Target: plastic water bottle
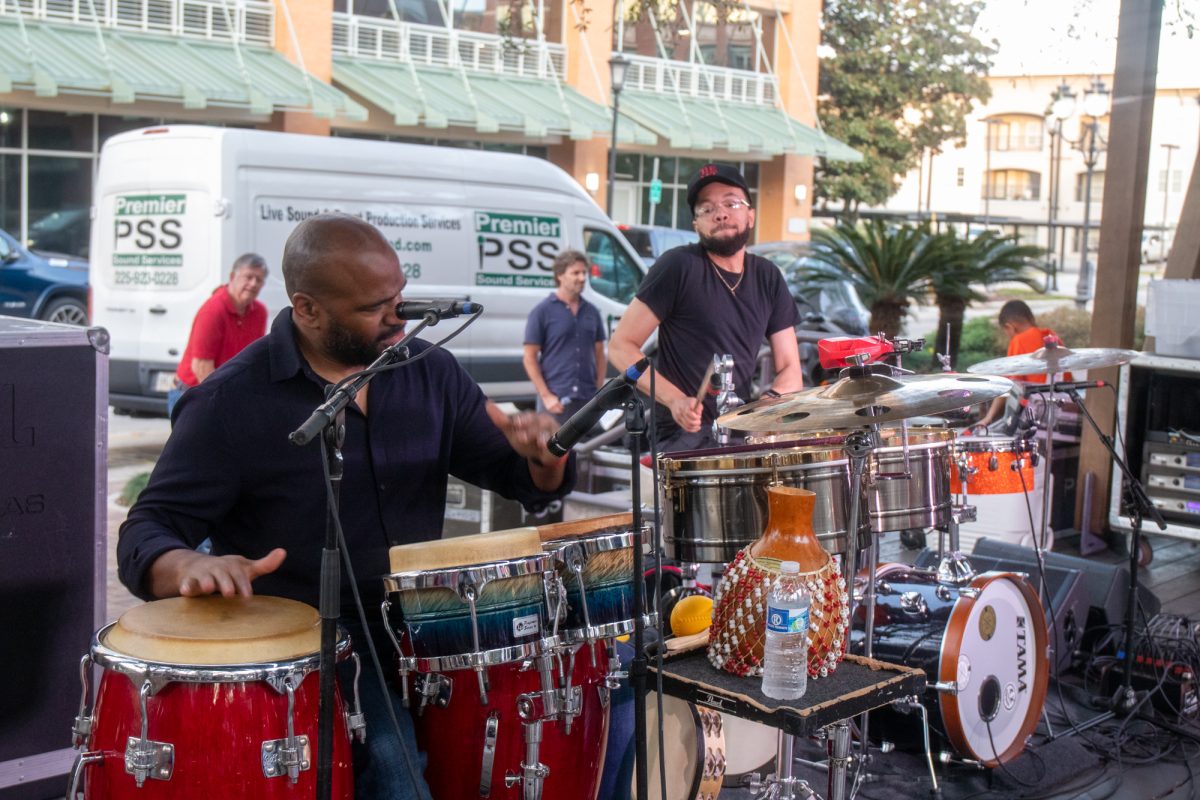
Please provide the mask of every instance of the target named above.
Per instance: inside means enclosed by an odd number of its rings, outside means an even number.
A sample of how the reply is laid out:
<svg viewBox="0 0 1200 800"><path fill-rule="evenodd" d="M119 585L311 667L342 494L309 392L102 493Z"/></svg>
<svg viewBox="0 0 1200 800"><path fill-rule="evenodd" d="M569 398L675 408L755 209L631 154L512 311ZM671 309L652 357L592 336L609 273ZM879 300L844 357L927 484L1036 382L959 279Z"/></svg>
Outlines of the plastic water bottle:
<svg viewBox="0 0 1200 800"><path fill-rule="evenodd" d="M799 577L799 564L793 561L786 561L781 564L781 577L769 596L767 612L767 629L764 653L762 692L768 697L784 700L798 699L804 695L807 687L807 637L811 597Z"/></svg>

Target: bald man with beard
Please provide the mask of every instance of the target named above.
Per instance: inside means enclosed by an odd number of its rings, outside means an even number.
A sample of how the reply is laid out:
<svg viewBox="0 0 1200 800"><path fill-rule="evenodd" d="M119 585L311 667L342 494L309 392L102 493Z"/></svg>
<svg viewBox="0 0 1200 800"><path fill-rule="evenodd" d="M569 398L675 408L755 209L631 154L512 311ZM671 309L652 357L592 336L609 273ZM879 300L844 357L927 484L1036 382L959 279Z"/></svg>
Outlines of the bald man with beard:
<svg viewBox="0 0 1200 800"><path fill-rule="evenodd" d="M396 315L406 281L393 248L378 230L354 216L325 213L298 225L285 245L282 267L291 306L278 314L268 335L248 347L180 399L173 430L148 484L120 530L118 556L121 581L136 595L147 600L177 596L267 594L318 606L321 553L325 535L326 502L320 448L291 446L287 438L325 398L326 387L363 369L403 336L406 323ZM569 491L574 481L573 460L553 457L545 447L556 426L551 417L531 414L492 418L481 390L450 354L417 339L410 346L412 364L376 375L347 408L340 520L364 607L377 610L384 595L380 577L389 572L388 548L441 537L448 474L538 509ZM357 798L428 798L410 718L393 687L385 696L372 675L358 683L368 724L366 745L354 749ZM356 650L364 645L348 580L343 573L341 626L350 631ZM387 702L393 704L402 725L398 741L388 720ZM387 642L380 620L368 623L375 642ZM206 537L212 539L212 555L194 551Z"/></svg>

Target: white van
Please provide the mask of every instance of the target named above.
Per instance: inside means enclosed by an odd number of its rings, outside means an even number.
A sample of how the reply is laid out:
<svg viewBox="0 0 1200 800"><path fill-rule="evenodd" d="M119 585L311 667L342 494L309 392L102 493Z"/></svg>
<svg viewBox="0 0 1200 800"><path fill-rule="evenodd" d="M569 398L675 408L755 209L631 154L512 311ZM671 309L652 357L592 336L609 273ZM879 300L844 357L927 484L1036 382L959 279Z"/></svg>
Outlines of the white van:
<svg viewBox="0 0 1200 800"><path fill-rule="evenodd" d="M132 131L109 139L101 152L91 236L92 319L111 333L110 400L119 410L165 412L165 397L198 308L227 277L234 258L248 250L264 255L272 272L260 297L272 316L287 304L280 265L284 242L300 220L323 211L343 211L375 224L394 245L409 279L406 299L445 297L480 302L485 313L448 346L492 398L500 400L532 399L534 393L521 365L525 321L534 305L553 290L552 260L564 248L586 250L592 267L586 298L598 306L611 331L644 275L644 267L609 219L571 176L547 161L531 157L481 151L199 126L169 126ZM457 321L445 321L422 336L435 341L451 331Z"/></svg>

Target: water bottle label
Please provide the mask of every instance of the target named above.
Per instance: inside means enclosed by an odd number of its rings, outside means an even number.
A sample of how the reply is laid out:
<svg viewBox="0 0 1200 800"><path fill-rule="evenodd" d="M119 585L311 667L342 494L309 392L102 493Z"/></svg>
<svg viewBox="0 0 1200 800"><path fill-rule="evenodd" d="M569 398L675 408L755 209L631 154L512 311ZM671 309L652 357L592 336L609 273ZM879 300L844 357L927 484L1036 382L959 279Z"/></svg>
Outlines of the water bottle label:
<svg viewBox="0 0 1200 800"><path fill-rule="evenodd" d="M768 612L767 627L770 632L781 633L802 633L807 632L809 621L809 608L791 609L768 606Z"/></svg>

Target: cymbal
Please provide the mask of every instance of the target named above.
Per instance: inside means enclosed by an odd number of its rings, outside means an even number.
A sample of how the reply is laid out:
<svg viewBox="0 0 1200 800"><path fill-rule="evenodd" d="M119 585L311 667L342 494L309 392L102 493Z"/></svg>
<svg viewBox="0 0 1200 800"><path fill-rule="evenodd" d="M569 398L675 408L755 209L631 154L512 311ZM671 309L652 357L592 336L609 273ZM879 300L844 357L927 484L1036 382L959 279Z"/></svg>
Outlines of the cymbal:
<svg viewBox="0 0 1200 800"><path fill-rule="evenodd" d="M954 373L941 373L930 375L906 375L894 376L875 374L840 379L833 384L774 397L767 397L740 407L720 417L718 424L735 430L789 432L829 429L859 428L874 423L884 423L921 416L929 416L984 402L1012 390L1012 381L1005 378Z"/></svg>
<svg viewBox="0 0 1200 800"><path fill-rule="evenodd" d="M998 375L1057 374L1070 371L1080 371L1117 366L1128 362L1138 355L1138 351L1113 348L1084 348L1073 350L1062 346L1041 348L1029 354L997 358L975 364L967 368L967 373Z"/></svg>

